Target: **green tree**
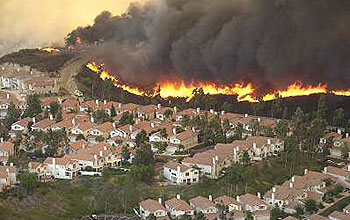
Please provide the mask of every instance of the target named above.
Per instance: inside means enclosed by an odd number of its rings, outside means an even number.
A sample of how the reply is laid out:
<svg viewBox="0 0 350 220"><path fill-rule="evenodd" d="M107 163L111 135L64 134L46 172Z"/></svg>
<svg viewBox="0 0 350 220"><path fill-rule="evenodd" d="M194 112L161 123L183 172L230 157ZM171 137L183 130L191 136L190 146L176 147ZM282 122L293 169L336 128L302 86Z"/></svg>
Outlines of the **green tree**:
<svg viewBox="0 0 350 220"><path fill-rule="evenodd" d="M130 125L134 124L133 118L133 114L132 114L127 111L123 113L121 118L119 122L120 125L132 124Z"/></svg>
<svg viewBox="0 0 350 220"><path fill-rule="evenodd" d="M122 158L123 162L126 161L128 161L130 158L131 154L128 148L127 147L123 147L122 152Z"/></svg>
<svg viewBox="0 0 350 220"><path fill-rule="evenodd" d="M115 117L117 114L116 115L116 110L114 106L112 105L111 109L110 110L111 117Z"/></svg>
<svg viewBox="0 0 350 220"><path fill-rule="evenodd" d="M136 143L137 147L139 147L145 144L148 140L147 134L145 130L143 130L137 134L136 137Z"/></svg>
<svg viewBox="0 0 350 220"><path fill-rule="evenodd" d="M11 102L8 108L7 114L4 120L4 124L7 129L10 130L12 124L20 119L20 116L21 114L18 108Z"/></svg>
<svg viewBox="0 0 350 220"><path fill-rule="evenodd" d="M136 154L134 160L133 159L133 164L138 165L146 165L153 164L154 162L154 153L152 151L150 146L145 146L136 150Z"/></svg>
<svg viewBox="0 0 350 220"><path fill-rule="evenodd" d="M249 211L247 211L246 214L245 220L253 220L254 218L251 212Z"/></svg>
<svg viewBox="0 0 350 220"><path fill-rule="evenodd" d="M103 123L108 121L112 121L110 116L103 110L96 110L98 111L94 111L92 115L93 115L94 118L96 123Z"/></svg>
<svg viewBox="0 0 350 220"><path fill-rule="evenodd" d="M63 108L59 107L55 116L55 121L58 122L62 121L63 119L62 113L62 109Z"/></svg>
<svg viewBox="0 0 350 220"><path fill-rule="evenodd" d="M199 211L200 212L196 212L195 215L195 220L203 220L207 219L203 213Z"/></svg>
<svg viewBox="0 0 350 220"><path fill-rule="evenodd" d="M327 120L327 116L328 108L327 99L325 95L323 95L318 99L317 116L317 117L323 119Z"/></svg>
<svg viewBox="0 0 350 220"><path fill-rule="evenodd" d="M60 109L60 105L56 102L51 102L49 106L49 110L52 115L56 115L59 109Z"/></svg>
<svg viewBox="0 0 350 220"><path fill-rule="evenodd" d="M23 115L23 117L34 117L40 113L42 112L41 106L41 102L39 96L36 94L31 94L27 96L27 107Z"/></svg>
<svg viewBox="0 0 350 220"><path fill-rule="evenodd" d="M161 128L160 134L162 137L166 139L167 137L168 139L168 133L166 129L164 127L162 130Z"/></svg>
<svg viewBox="0 0 350 220"><path fill-rule="evenodd" d="M286 138L289 131L289 126L288 121L284 120L280 120L277 124L275 128L275 133L276 133L278 137L283 139Z"/></svg>
<svg viewBox="0 0 350 220"><path fill-rule="evenodd" d="M333 121L333 125L337 126L344 127L345 123L344 124L345 115L344 110L343 108L339 108L334 111Z"/></svg>
<svg viewBox="0 0 350 220"><path fill-rule="evenodd" d="M249 155L248 151L244 151L244 152L241 158L241 163L244 165L249 165L251 160L250 156Z"/></svg>
<svg viewBox="0 0 350 220"><path fill-rule="evenodd" d="M147 220L156 220L156 216L154 214L150 214L146 219Z"/></svg>
<svg viewBox="0 0 350 220"><path fill-rule="evenodd" d="M32 195L37 184L37 178L36 174L32 173L25 172L27 173L21 173L19 176L20 183L20 187L26 194L31 195Z"/></svg>
<svg viewBox="0 0 350 220"><path fill-rule="evenodd" d="M308 199L305 203L304 205L305 207L306 212L313 212L311 213L318 211L319 207L318 209L318 205L316 201L312 199Z"/></svg>
<svg viewBox="0 0 350 220"><path fill-rule="evenodd" d="M273 207L270 212L270 220L277 220L286 218L289 215L287 214L276 205L276 206Z"/></svg>

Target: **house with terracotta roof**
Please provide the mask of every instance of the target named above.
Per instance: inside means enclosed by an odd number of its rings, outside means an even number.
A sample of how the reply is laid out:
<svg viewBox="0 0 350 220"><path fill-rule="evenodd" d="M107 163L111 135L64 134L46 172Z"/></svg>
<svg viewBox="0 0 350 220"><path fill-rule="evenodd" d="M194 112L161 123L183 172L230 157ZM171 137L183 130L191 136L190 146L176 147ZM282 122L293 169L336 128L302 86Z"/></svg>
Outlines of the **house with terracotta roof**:
<svg viewBox="0 0 350 220"><path fill-rule="evenodd" d="M175 119L177 122L181 122L184 117L188 117L190 119L199 114L200 113L200 109L198 107L197 111L196 109L189 108L187 109L186 109L182 111L176 113L175 115Z"/></svg>
<svg viewBox="0 0 350 220"><path fill-rule="evenodd" d="M51 175L53 177L51 178L60 179L68 179L70 180L78 176L78 171L79 173L80 168L77 162L71 159L69 156L65 155L64 157L60 158L54 158L50 157L46 158L43 164L47 165L47 169L44 171L48 172L47 176Z"/></svg>
<svg viewBox="0 0 350 220"><path fill-rule="evenodd" d="M79 108L80 112L86 112L95 110L99 105L99 100L88 100L90 101L86 101L80 104Z"/></svg>
<svg viewBox="0 0 350 220"><path fill-rule="evenodd" d="M330 220L350 220L350 215L346 213L338 211L334 211L330 214L328 215L330 216L328 216Z"/></svg>
<svg viewBox="0 0 350 220"><path fill-rule="evenodd" d="M33 131L46 131L50 129L52 125L54 125L56 123L52 115L49 115L49 118L46 118L38 122L34 123L31 127Z"/></svg>
<svg viewBox="0 0 350 220"><path fill-rule="evenodd" d="M75 99L68 99L64 101L61 105L63 111L68 113L77 112L79 105L79 101Z"/></svg>
<svg viewBox="0 0 350 220"><path fill-rule="evenodd" d="M324 173L339 179L342 181L350 181L350 165L348 165L343 168L341 168L330 166L324 167L323 173Z"/></svg>
<svg viewBox="0 0 350 220"><path fill-rule="evenodd" d="M346 206L345 206L342 211L347 214L350 214L350 204Z"/></svg>
<svg viewBox="0 0 350 220"><path fill-rule="evenodd" d="M117 102L111 101L107 102L107 100L105 100L96 108L99 110L105 111L109 116L111 116L111 112L112 106L115 110L117 115L117 109L119 105L119 103Z"/></svg>
<svg viewBox="0 0 350 220"><path fill-rule="evenodd" d="M240 203L235 199L231 197L224 195L225 196L221 196L214 199L214 203L218 206L224 208L225 210L226 208L229 213L237 211L242 211L242 208L241 203Z"/></svg>
<svg viewBox="0 0 350 220"><path fill-rule="evenodd" d="M198 145L198 134L194 131L190 129L189 129L179 133L174 132L176 133L175 134L171 136L170 135L169 142L172 145L179 146L178 148L182 150L187 150L192 148Z"/></svg>
<svg viewBox="0 0 350 220"><path fill-rule="evenodd" d="M281 140L277 138L273 138L261 136L249 136L244 142L248 147L249 151L248 151L252 160L259 161L265 159L269 156L275 156L279 153L284 150L284 142Z"/></svg>
<svg viewBox="0 0 350 220"><path fill-rule="evenodd" d="M74 120L75 115L73 114L66 114L63 120L54 124L51 126L51 130L55 131L60 130L65 130L68 134L75 125L76 127L75 118Z"/></svg>
<svg viewBox="0 0 350 220"><path fill-rule="evenodd" d="M89 131L95 127L95 124L92 122L93 120L89 121L84 121L80 123L76 124L75 125L71 130L71 132L70 141L73 142L76 140L76 136L80 134L83 135L85 136L83 137L88 137L89 133Z"/></svg>
<svg viewBox="0 0 350 220"><path fill-rule="evenodd" d="M177 195L176 198L173 198L169 200L165 201L165 207L168 212L169 212L172 218L176 218L176 219L181 217L184 215L188 215L186 216L193 217L194 215L194 211L190 205L185 201L181 199L180 195Z"/></svg>
<svg viewBox="0 0 350 220"><path fill-rule="evenodd" d="M89 131L89 138L88 136L89 142L95 142L95 138L99 136L101 136L105 139L109 138L111 132L115 130L116 128L116 124L108 121L96 126Z"/></svg>
<svg viewBox="0 0 350 220"><path fill-rule="evenodd" d="M52 176L47 169L48 169L48 165L43 163L37 162L29 162L28 165L28 172L33 173L35 173L40 181L42 182L46 182L47 180L51 179Z"/></svg>
<svg viewBox="0 0 350 220"><path fill-rule="evenodd" d="M141 219L147 219L150 215L154 215L155 216L157 220L163 220L169 219L168 217L166 208L162 205L162 202L160 198L159 201L157 201L150 199L146 199L148 200L141 201L139 204L140 215Z"/></svg>
<svg viewBox="0 0 350 220"><path fill-rule="evenodd" d="M88 142L82 139L81 140L77 140L79 141L69 143L68 148L69 155L70 154L76 154L79 150L84 149L88 147Z"/></svg>
<svg viewBox="0 0 350 220"><path fill-rule="evenodd" d="M207 198L200 196L198 196L189 200L190 206L197 212L202 212L207 219L215 219L219 217L219 211L217 207L215 205L212 200L212 196L209 196L209 198Z"/></svg>
<svg viewBox="0 0 350 220"><path fill-rule="evenodd" d="M314 214L306 218L308 220L329 220L329 218L316 214Z"/></svg>
<svg viewBox="0 0 350 220"><path fill-rule="evenodd" d="M14 144L11 142L7 141L3 141L3 138L1 138L0 143L0 163L6 164L10 156L12 156L14 153Z"/></svg>
<svg viewBox="0 0 350 220"><path fill-rule="evenodd" d="M251 212L255 220L256 219L265 220L269 220L270 218L270 212L269 205L263 200L258 196L247 193L241 196L237 196L236 200L241 203L244 210L247 211Z"/></svg>
<svg viewBox="0 0 350 220"><path fill-rule="evenodd" d="M12 164L9 166L0 166L0 192L1 192L13 186L18 183L17 178L17 176L18 172L16 167Z"/></svg>
<svg viewBox="0 0 350 220"><path fill-rule="evenodd" d="M169 119L167 117L171 118L174 114L175 114L172 108L168 107L162 107L161 104L158 104L157 108L155 110L155 114L156 118L162 121L167 120L165 119ZM171 112L173 115L166 115L167 112Z"/></svg>
<svg viewBox="0 0 350 220"><path fill-rule="evenodd" d="M41 94L48 94L57 93L59 90L58 79L56 78L49 77L45 76L41 76L39 77L32 77L24 79L20 81L21 87L20 92L26 94L34 94L32 93Z"/></svg>
<svg viewBox="0 0 350 220"><path fill-rule="evenodd" d="M22 133L27 131L28 124L29 122L33 122L33 119L29 117L25 117L27 118L24 118L12 124L11 127L10 133L15 135L17 133Z"/></svg>
<svg viewBox="0 0 350 220"><path fill-rule="evenodd" d="M339 133L337 132L327 132L329 133L325 133L320 139L320 145L324 146L324 145L329 144L331 145L335 143L333 142L340 141L338 140L342 139L342 135L340 131Z"/></svg>
<svg viewBox="0 0 350 220"><path fill-rule="evenodd" d="M134 126L132 125L126 124L128 125L124 125L120 127L118 127L112 131L111 131L110 135L112 138L115 137L119 137L127 139L129 139L131 135L135 130Z"/></svg>
<svg viewBox="0 0 350 220"><path fill-rule="evenodd" d="M136 114L136 116L140 118L143 118L145 120L153 120L155 117L155 111L157 107L156 105L142 105L137 109Z"/></svg>
<svg viewBox="0 0 350 220"><path fill-rule="evenodd" d="M199 171L191 167L175 162L170 162L166 163L163 168L163 176L169 181L176 184L194 184L198 182L199 180Z"/></svg>

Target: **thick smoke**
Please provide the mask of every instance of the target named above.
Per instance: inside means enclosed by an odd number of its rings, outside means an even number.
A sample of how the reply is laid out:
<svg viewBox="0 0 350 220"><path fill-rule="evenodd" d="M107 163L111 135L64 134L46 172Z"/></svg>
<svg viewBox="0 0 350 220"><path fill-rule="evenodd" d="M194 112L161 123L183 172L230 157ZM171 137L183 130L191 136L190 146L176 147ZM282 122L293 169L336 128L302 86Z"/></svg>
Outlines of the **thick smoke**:
<svg viewBox="0 0 350 220"><path fill-rule="evenodd" d="M64 36L79 25L86 25L91 23L96 15L105 10L109 10L116 15L126 10L131 1L129 0L0 0L0 56L7 53L20 49L53 45L63 45Z"/></svg>
<svg viewBox="0 0 350 220"><path fill-rule="evenodd" d="M81 35L85 41L101 41L95 54L114 72L120 74L123 79L145 85L154 83L160 80L173 80L175 76L190 82L199 80L212 81L225 84L240 81L249 81L258 82L264 87L271 85L284 86L297 80L307 83L327 83L331 87L346 87L350 80L350 0L186 0L154 0L142 6L135 4L131 5L127 13L120 17L112 17L106 12L99 16L95 25L86 29L75 30L72 35Z"/></svg>

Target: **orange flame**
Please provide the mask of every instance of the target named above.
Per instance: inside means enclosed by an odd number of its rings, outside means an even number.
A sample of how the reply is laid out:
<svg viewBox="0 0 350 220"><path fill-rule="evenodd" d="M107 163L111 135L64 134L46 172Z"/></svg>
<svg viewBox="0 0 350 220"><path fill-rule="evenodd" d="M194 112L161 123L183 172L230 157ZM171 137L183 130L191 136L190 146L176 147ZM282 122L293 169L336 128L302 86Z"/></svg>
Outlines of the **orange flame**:
<svg viewBox="0 0 350 220"><path fill-rule="evenodd" d="M177 97L187 98L187 101L191 100L194 96L193 91L196 89L201 88L205 94L215 95L219 94L232 95L237 95L238 101L258 102L257 98L252 94L256 91L251 83L245 85L238 83L230 85L222 86L211 83L204 83L202 82L198 83L186 84L183 82L178 83L174 82L164 82L157 85L154 89L154 91L159 90L159 94L162 98ZM323 84L320 84L316 86L306 85L305 87L302 83L298 82L290 85L284 90L280 90L263 96L263 101L269 101L277 98L276 94L282 98L300 96L305 96L315 94L325 94L329 92L336 95L345 96L350 96L350 91L343 90L341 91L328 91L327 86ZM116 87L121 88L133 94L143 96L154 96L158 94L157 92L150 93L140 88L122 83L115 75L110 74L107 70L103 69L103 64L98 65L92 61L85 66L99 75L102 80L111 80Z"/></svg>
<svg viewBox="0 0 350 220"><path fill-rule="evenodd" d="M46 47L44 48L40 48L42 49L38 48L42 51L44 51L49 53L60 52L60 50L56 48L50 47Z"/></svg>
<svg viewBox="0 0 350 220"><path fill-rule="evenodd" d="M75 38L75 42L77 45L81 45L82 43L82 41L81 36L80 38L79 36Z"/></svg>

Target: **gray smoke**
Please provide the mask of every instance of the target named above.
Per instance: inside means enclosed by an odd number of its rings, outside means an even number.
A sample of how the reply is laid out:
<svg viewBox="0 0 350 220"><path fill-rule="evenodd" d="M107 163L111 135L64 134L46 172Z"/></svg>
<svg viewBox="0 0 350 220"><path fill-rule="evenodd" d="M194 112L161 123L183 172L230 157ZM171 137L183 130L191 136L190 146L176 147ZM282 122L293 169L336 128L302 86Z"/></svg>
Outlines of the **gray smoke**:
<svg viewBox="0 0 350 220"><path fill-rule="evenodd" d="M296 81L313 84L320 83L326 83L331 87L344 88L348 89L350 80L350 0L185 0L154 0L144 5L132 4L126 14L114 18L106 12L97 17L95 25L86 29L74 30L71 35L82 37L85 42L100 41L99 47L93 55L105 63L111 71L120 75L124 80L143 85L150 85L162 80L171 80L182 78L187 82L198 81L208 81L224 84L242 81L252 81L258 83L263 87L282 87Z"/></svg>

